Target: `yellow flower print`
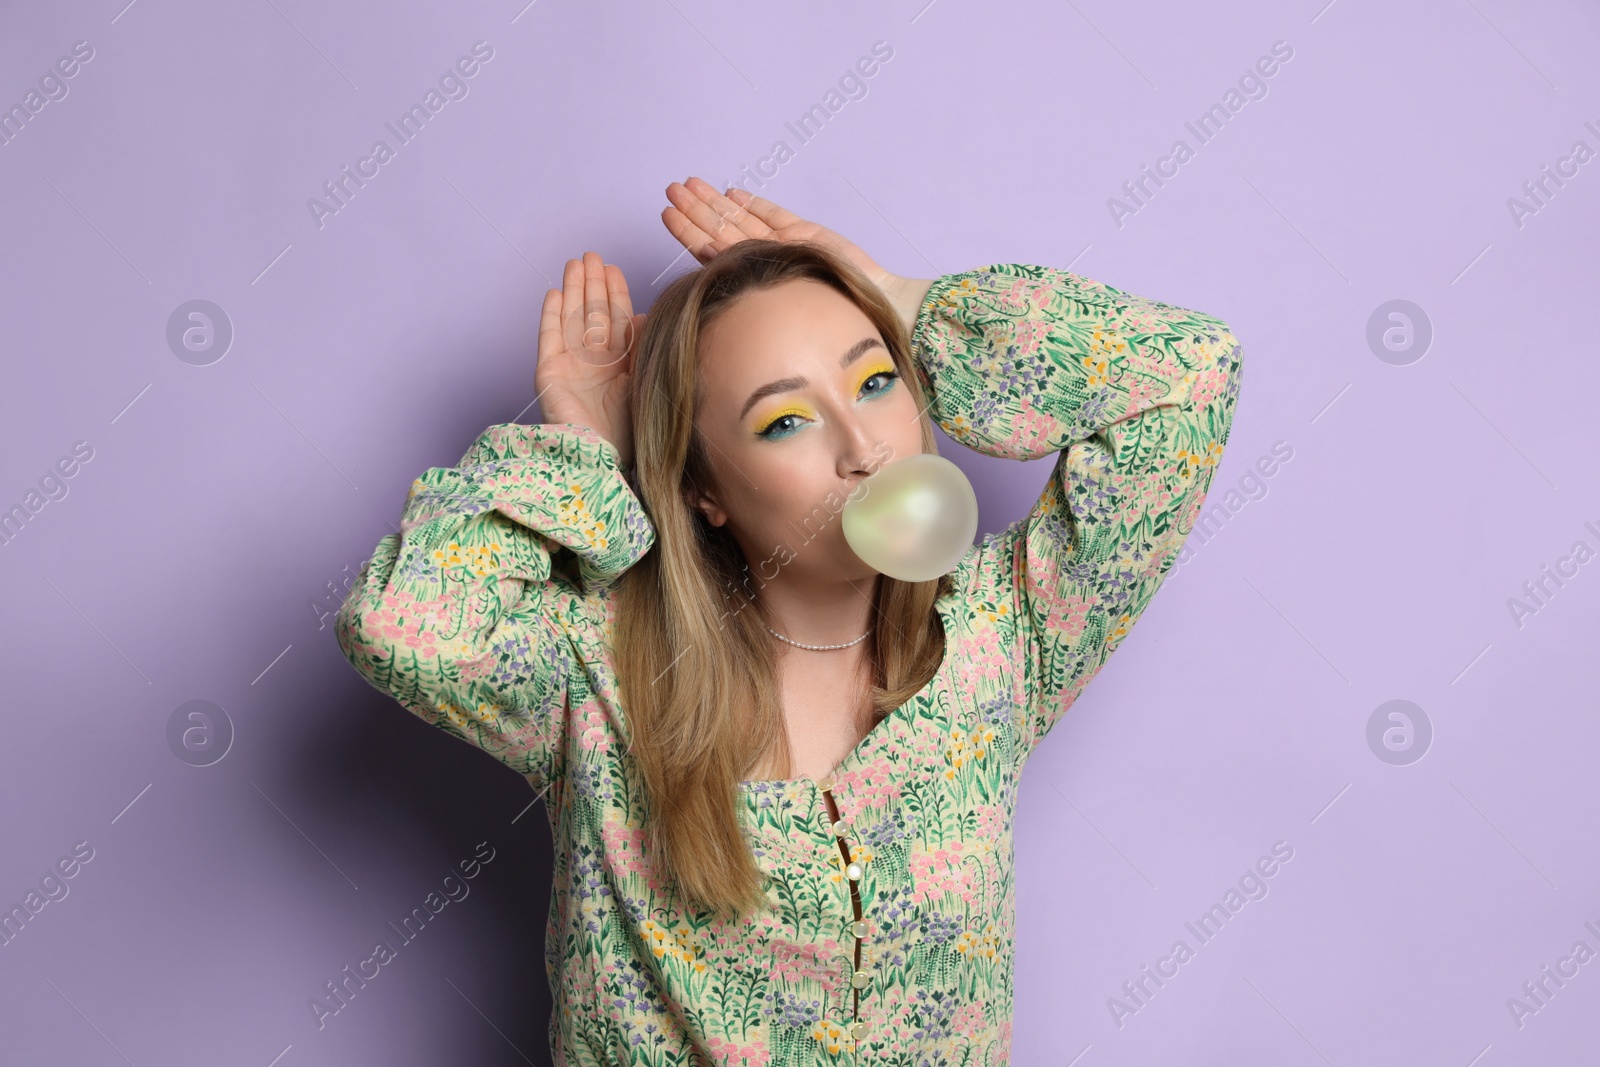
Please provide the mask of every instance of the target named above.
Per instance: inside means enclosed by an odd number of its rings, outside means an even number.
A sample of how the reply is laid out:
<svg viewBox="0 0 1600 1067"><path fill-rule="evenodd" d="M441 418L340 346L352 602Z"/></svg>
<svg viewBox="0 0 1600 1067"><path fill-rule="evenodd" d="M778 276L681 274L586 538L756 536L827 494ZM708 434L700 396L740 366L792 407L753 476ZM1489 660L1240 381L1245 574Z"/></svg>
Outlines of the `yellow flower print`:
<svg viewBox="0 0 1600 1067"><path fill-rule="evenodd" d="M965 929L957 939L954 946L957 951L964 955L980 956L990 960L996 957L998 945L994 923L987 923L982 934L972 929Z"/></svg>
<svg viewBox="0 0 1600 1067"><path fill-rule="evenodd" d="M608 539L604 534L608 524L593 515L588 508L579 486L572 485L574 496L569 500L561 501L558 506L558 519L560 523L576 530L594 547L602 549L608 547Z"/></svg>
<svg viewBox="0 0 1600 1067"><path fill-rule="evenodd" d="M505 711L502 705L490 703L480 703L470 710L458 704L442 702L437 705L451 723L464 730L470 721L490 725L495 724Z"/></svg>
<svg viewBox="0 0 1600 1067"><path fill-rule="evenodd" d="M1080 360L1089 372L1086 379L1086 384L1091 387L1105 384L1108 365L1107 359L1090 356L1083 356Z"/></svg>
<svg viewBox="0 0 1600 1067"><path fill-rule="evenodd" d="M496 553L500 551L500 545L496 542L481 546L465 547L452 540L445 548L433 550L432 557L434 563L442 569L463 569L468 570L478 577L483 577L490 573Z"/></svg>
<svg viewBox="0 0 1600 1067"><path fill-rule="evenodd" d="M694 937L693 932L687 925L680 923L676 928L668 929L652 919L646 919L643 926L647 944L657 958L664 958L669 954L679 962L694 964L695 971L704 971L705 965L699 959L704 956L704 949Z"/></svg>
<svg viewBox="0 0 1600 1067"><path fill-rule="evenodd" d="M853 843L850 847L852 862L869 863L874 859L875 855L871 848L863 844Z"/></svg>
<svg viewBox="0 0 1600 1067"><path fill-rule="evenodd" d="M838 1055L842 1050L843 1045L842 1040L844 1032L841 1027L828 1020L820 1020L813 1029L810 1036L823 1044L831 1055Z"/></svg>
<svg viewBox="0 0 1600 1067"><path fill-rule="evenodd" d="M951 730L951 742L947 749L947 756L951 764L951 769L946 772L947 779L953 779L955 770L960 768L969 760L977 761L985 758L988 748L996 736L995 731L990 726L981 726L969 732L958 727Z"/></svg>
<svg viewBox="0 0 1600 1067"><path fill-rule="evenodd" d="M1009 606L1003 603L1000 603L991 608L986 605L977 608L977 613L992 622L997 622L1009 613Z"/></svg>

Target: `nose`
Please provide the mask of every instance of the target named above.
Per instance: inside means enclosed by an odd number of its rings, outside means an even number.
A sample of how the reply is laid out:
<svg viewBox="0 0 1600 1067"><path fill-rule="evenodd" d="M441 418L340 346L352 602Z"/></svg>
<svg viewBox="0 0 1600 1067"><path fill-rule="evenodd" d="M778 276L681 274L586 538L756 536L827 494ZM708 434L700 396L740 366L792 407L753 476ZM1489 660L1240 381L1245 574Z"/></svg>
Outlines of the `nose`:
<svg viewBox="0 0 1600 1067"><path fill-rule="evenodd" d="M841 429L836 466L837 475L845 482L848 489L853 490L857 483L873 474L882 463L879 435L871 431L859 416L852 416L839 423Z"/></svg>

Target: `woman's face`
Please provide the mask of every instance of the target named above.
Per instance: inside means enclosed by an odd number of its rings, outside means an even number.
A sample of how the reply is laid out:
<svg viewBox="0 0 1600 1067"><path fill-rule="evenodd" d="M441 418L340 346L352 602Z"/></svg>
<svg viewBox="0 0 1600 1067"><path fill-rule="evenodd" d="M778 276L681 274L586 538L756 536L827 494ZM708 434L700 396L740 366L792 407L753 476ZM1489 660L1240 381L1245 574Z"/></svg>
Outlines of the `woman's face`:
<svg viewBox="0 0 1600 1067"><path fill-rule="evenodd" d="M769 582L782 570L786 580L863 581L877 574L852 552L842 533L841 509L856 485L886 464L922 451L921 415L874 323L845 295L818 281L800 279L745 294L720 311L700 334L698 371L702 396L694 425L706 444L715 488L693 503L715 527L726 525L741 547L753 575Z"/></svg>

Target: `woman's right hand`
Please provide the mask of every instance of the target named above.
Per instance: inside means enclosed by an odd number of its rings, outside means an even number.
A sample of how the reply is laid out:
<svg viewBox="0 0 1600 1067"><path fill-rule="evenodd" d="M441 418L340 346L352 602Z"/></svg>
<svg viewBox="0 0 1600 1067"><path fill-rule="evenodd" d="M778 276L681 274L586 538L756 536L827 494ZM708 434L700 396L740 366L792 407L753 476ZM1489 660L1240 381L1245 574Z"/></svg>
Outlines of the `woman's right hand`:
<svg viewBox="0 0 1600 1067"><path fill-rule="evenodd" d="M604 263L597 252L585 252L582 259L569 259L565 266L562 289L547 289L542 306L535 377L536 394L546 423L573 423L591 428L615 445L623 469L632 463L632 413L631 406L633 351L646 315L633 313L625 279L619 267Z"/></svg>

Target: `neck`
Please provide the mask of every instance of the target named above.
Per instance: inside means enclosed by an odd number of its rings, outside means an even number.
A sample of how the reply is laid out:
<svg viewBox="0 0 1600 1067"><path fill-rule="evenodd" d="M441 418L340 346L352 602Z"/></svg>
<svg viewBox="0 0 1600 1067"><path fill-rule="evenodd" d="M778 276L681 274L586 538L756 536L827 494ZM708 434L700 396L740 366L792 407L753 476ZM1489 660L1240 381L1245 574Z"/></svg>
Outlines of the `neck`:
<svg viewBox="0 0 1600 1067"><path fill-rule="evenodd" d="M763 603L771 627L791 640L810 645L841 644L865 634L872 626L872 602L880 575L873 574L869 579L831 582L797 581L786 575L763 586L757 595ZM832 655L859 654L867 642L861 642L849 649L829 650ZM774 639L783 652L817 655L811 652Z"/></svg>

